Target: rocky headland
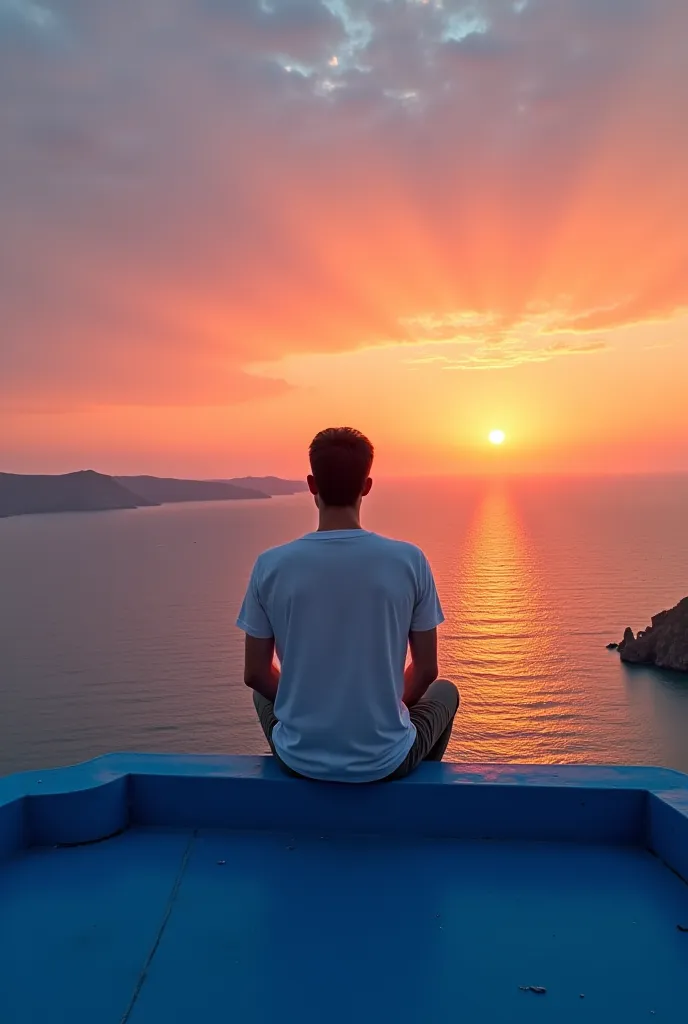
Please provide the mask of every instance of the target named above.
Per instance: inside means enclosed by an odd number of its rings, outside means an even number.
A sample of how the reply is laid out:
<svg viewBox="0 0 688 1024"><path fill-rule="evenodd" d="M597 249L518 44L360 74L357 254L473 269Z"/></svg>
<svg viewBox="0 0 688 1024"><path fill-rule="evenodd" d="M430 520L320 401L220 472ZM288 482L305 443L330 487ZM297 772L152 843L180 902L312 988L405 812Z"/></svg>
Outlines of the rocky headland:
<svg viewBox="0 0 688 1024"><path fill-rule="evenodd" d="M634 664L648 664L667 669L688 672L688 596L673 608L661 612L652 618L651 625L636 635L630 627L626 628L622 641L618 644L609 644L610 649L617 649L623 662Z"/></svg>
<svg viewBox="0 0 688 1024"><path fill-rule="evenodd" d="M0 518L27 514L125 509L179 502L219 501L255 499L268 499L274 495L289 495L307 489L305 482L268 477L218 481L177 479L148 476L114 477L88 470L60 475L32 475L0 473Z"/></svg>

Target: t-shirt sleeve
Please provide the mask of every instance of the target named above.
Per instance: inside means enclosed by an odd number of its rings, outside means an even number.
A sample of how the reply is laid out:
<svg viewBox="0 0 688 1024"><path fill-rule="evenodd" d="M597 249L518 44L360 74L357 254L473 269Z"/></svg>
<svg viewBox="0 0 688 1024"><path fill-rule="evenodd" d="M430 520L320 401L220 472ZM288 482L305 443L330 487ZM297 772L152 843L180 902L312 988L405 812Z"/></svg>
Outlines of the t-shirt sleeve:
<svg viewBox="0 0 688 1024"><path fill-rule="evenodd" d="M236 623L239 628L252 637L266 639L273 637L273 629L260 597L258 580L260 575L257 562L251 574L248 586Z"/></svg>
<svg viewBox="0 0 688 1024"><path fill-rule="evenodd" d="M421 561L418 574L418 585L411 625L411 631L421 632L433 629L440 625L445 620L437 591L432 571L425 555L421 554Z"/></svg>

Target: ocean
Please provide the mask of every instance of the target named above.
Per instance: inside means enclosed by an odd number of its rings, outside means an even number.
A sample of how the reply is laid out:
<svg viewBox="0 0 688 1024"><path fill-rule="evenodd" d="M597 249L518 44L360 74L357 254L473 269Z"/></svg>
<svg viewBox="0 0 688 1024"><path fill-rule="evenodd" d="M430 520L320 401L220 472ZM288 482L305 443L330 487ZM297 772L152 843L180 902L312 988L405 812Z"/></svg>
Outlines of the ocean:
<svg viewBox="0 0 688 1024"><path fill-rule="evenodd" d="M441 673L458 683L463 698L447 757L472 762L553 762L660 764L688 771L688 676L650 669L625 667L604 645L621 638L624 627L644 628L652 615L688 595L688 476L594 479L421 480L378 483L364 505L364 526L420 544L431 559L447 620L440 633ZM314 527L316 513L308 494L270 500L173 505L128 511L32 516L0 520L0 773L72 763L112 750L260 753L267 749L242 680L242 637L233 624L255 555Z"/></svg>

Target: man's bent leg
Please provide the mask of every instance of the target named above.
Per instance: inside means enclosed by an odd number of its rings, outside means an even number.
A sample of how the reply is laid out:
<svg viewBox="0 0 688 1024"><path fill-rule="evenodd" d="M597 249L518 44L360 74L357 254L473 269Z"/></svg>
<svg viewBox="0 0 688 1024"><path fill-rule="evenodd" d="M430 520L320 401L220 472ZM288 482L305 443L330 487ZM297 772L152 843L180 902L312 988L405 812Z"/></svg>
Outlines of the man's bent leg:
<svg viewBox="0 0 688 1024"><path fill-rule="evenodd" d="M274 746L272 740L272 733L277 721L274 711L274 704L256 691L253 691L253 700L260 724L271 749L274 755Z"/></svg>
<svg viewBox="0 0 688 1024"><path fill-rule="evenodd" d="M410 718L416 729L416 739L406 759L388 779L391 780L405 777L413 771L422 760L440 761L445 753L452 731L454 719L460 702L460 696L457 687L448 680L436 680L428 689L423 697L410 708Z"/></svg>
<svg viewBox="0 0 688 1024"><path fill-rule="evenodd" d="M441 761L447 748L452 731L454 719L460 703L460 696L457 687L448 680L440 679L433 682L422 698L410 710L411 720L416 727L417 735L416 743L421 747L419 760Z"/></svg>
<svg viewBox="0 0 688 1024"><path fill-rule="evenodd" d="M419 703L419 706L424 701L435 702L443 707L449 717L447 724L424 759L430 761L441 761L446 751L452 733L454 720L460 703L460 695L457 687L448 680L436 680L430 687ZM413 721L413 708L410 715Z"/></svg>
<svg viewBox="0 0 688 1024"><path fill-rule="evenodd" d="M254 705L262 728L273 755L279 766L285 773L293 777L299 778L303 777L286 765L279 756L275 748L272 738L272 734L277 721L274 710L274 703L269 700L254 690L253 695Z"/></svg>

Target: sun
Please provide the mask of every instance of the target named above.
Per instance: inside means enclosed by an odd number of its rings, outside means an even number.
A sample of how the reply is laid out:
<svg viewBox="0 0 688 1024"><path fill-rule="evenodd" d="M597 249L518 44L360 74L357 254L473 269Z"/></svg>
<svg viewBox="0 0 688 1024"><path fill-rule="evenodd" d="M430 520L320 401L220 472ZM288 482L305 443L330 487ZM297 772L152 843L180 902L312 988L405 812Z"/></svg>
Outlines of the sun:
<svg viewBox="0 0 688 1024"><path fill-rule="evenodd" d="M498 446L502 445L505 442L506 438L504 431L496 429L490 432L488 438L491 444Z"/></svg>

